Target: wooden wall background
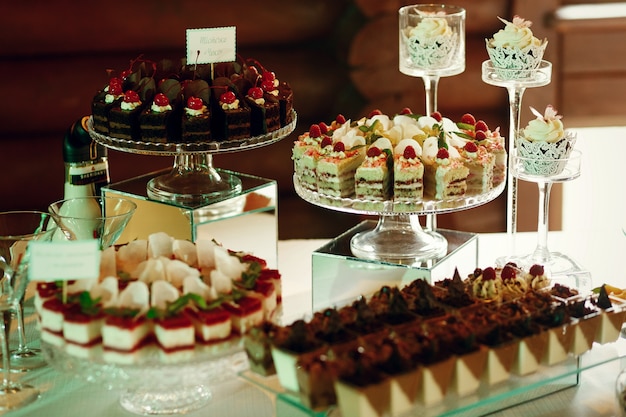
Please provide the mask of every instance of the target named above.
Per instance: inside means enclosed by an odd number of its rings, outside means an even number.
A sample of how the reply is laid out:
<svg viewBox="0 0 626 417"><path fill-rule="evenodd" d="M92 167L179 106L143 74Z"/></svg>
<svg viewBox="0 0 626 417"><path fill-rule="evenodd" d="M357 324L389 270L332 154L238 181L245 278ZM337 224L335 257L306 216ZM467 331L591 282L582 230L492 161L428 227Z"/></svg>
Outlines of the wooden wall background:
<svg viewBox="0 0 626 417"><path fill-rule="evenodd" d="M334 237L360 221L360 217L314 207L298 198L293 191L291 149L294 136L307 130L311 123L332 120L339 113L355 119L377 108L389 114L409 105L416 113L424 112L423 82L398 72L397 8L411 2L396 0L318 0L314 2L238 0L236 5L197 0L150 0L94 2L30 0L0 5L0 116L0 164L3 173L0 188L0 210L21 209L45 209L49 203L63 197L62 139L69 125L90 111L91 98L107 81L106 68L125 68L130 60L141 54L153 59L185 56L185 29L236 25L239 54L257 59L293 85L299 122L293 136L273 145L252 151L215 156L216 166L279 180L279 238ZM483 40L502 27L496 16L510 18L516 13L534 22L535 35L551 39L546 56L555 66L552 85L525 93L523 106L554 104L566 115L586 114L597 109L581 94L589 90L597 91L602 82L609 91L614 80L581 79L581 74L599 69L589 61L575 59L582 32L554 24L551 15L563 3L556 0L459 0L454 3L467 8L467 42L465 73L439 81L439 111L454 118L468 111L508 133L508 101L506 91L481 82L480 63L487 58ZM505 198L500 198L482 207L439 217L439 226L479 232L505 230ZM112 181L118 181L170 166L172 159L109 151ZM536 226L536 190L531 187L522 203L529 208L520 212L520 229L534 230ZM600 71L611 77L624 77L624 62ZM601 112L615 111L615 105L606 105ZM558 214L550 224L558 227ZM602 54L592 50L593 60Z"/></svg>

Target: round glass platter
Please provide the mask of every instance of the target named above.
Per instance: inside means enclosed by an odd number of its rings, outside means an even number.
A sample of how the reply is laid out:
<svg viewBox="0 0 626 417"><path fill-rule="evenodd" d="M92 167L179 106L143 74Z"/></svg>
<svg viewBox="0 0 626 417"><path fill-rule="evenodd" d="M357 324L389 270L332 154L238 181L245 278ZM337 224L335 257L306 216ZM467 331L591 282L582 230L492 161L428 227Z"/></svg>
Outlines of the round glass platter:
<svg viewBox="0 0 626 417"><path fill-rule="evenodd" d="M147 193L150 198L161 201L195 207L233 196L241 192L241 180L235 175L223 171L219 171L214 167L212 158L214 154L239 152L258 148L278 142L293 132L297 123L297 111L292 110L290 122L276 130L262 135L235 140L198 142L190 143L166 142L148 142L117 138L101 134L95 131L93 127L93 117L89 118L87 125L90 136L98 143L108 148L124 152L144 155L163 156L174 156L173 168L170 172L152 179L147 183Z"/></svg>
<svg viewBox="0 0 626 417"><path fill-rule="evenodd" d="M91 383L98 383L111 390L121 390L120 403L123 408L133 413L142 415L181 414L187 413L205 406L212 400L213 393L219 385L235 379L239 373L248 369L248 362L246 353L238 343L228 343L224 345L199 345L192 350L165 355L157 346L148 346L135 353L124 353L104 352L101 346L85 348L69 344L55 345L42 341L42 350L48 363L56 370L69 374Z"/></svg>
<svg viewBox="0 0 626 417"><path fill-rule="evenodd" d="M485 204L493 200L503 192L507 181L503 181L484 193L459 196L438 200L426 198L420 201L411 202L390 200L380 201L336 197L330 196L305 188L294 173L294 187L298 195L307 202L330 210L367 215L378 215L379 219L376 227L372 230L358 233L351 238L350 247L354 256L364 259L411 265L444 257L447 253L447 239L435 230L425 230L420 226L418 215L437 214L466 210Z"/></svg>

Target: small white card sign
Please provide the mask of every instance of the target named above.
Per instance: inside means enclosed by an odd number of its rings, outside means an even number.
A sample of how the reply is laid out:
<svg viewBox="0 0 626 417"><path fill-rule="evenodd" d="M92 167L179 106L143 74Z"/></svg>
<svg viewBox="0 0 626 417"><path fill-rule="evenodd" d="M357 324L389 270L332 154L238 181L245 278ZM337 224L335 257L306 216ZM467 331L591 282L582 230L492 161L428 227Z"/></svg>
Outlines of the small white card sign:
<svg viewBox="0 0 626 417"><path fill-rule="evenodd" d="M236 61L236 27L231 27L206 28L198 29L186 29L187 56L186 60L188 64L201 64Z"/></svg>
<svg viewBox="0 0 626 417"><path fill-rule="evenodd" d="M29 279L33 281L60 281L80 279L91 279L99 277L100 262L101 256L97 239L55 242L32 241L29 245L30 259L28 271Z"/></svg>

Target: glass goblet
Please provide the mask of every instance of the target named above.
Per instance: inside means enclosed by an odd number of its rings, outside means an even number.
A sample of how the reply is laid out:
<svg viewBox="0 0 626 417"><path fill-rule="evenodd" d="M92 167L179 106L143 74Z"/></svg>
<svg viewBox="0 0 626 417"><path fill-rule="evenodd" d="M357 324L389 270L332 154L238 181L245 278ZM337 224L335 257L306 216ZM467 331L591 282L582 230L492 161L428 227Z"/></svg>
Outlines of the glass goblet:
<svg viewBox="0 0 626 417"><path fill-rule="evenodd" d="M135 212L137 205L129 199L113 197L105 197L93 196L91 197L79 197L57 201L49 205L49 211L65 239L70 240L97 239L102 250L114 244L121 234Z"/></svg>
<svg viewBox="0 0 626 417"><path fill-rule="evenodd" d="M4 320L0 320L0 343L2 351L2 381L0 384L0 410L4 411L19 408L36 400L39 395L39 390L33 386L12 381L11 378L11 364L8 340L7 328ZM5 316L18 308L21 300L24 295L27 283L27 275L21 266L18 271L14 271L6 261L0 259L0 270L2 270L2 275L0 301L0 312Z"/></svg>
<svg viewBox="0 0 626 417"><path fill-rule="evenodd" d="M49 240L56 228L48 213L36 211L12 211L0 213L0 258L8 264L14 272L22 274L27 266L27 254L26 250L28 242L34 240ZM18 345L16 349L10 351L11 369L16 372L22 372L41 367L46 363L39 349L30 347L27 341L25 332L23 303L24 299L24 293L15 308L5 313L5 326L9 325L11 314L15 315L17 322Z"/></svg>

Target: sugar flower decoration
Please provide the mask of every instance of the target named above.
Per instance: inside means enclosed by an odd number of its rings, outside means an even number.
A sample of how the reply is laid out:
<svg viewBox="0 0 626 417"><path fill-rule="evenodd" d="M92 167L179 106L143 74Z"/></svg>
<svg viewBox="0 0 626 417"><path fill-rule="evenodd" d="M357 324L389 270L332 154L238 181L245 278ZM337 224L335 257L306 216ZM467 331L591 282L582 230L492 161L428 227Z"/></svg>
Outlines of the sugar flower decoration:
<svg viewBox="0 0 626 417"><path fill-rule="evenodd" d="M512 24L513 25L519 28L528 28L532 25L532 21L523 19L523 18L516 14L513 18L512 22L510 22L500 17L497 18L504 23L506 25Z"/></svg>
<svg viewBox="0 0 626 417"><path fill-rule="evenodd" d="M558 120L562 119L562 115L559 115L557 111L552 105L548 105L545 110L544 114L543 115L533 107L530 107L531 112L539 119L547 121Z"/></svg>

